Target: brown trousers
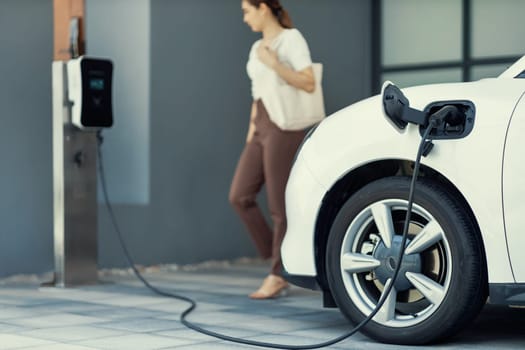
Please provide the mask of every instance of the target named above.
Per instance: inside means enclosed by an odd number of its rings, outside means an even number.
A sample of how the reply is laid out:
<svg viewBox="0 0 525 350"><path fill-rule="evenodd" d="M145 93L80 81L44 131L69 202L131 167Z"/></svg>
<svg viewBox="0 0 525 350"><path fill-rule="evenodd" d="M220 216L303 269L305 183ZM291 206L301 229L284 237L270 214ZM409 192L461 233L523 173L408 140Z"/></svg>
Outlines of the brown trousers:
<svg viewBox="0 0 525 350"><path fill-rule="evenodd" d="M295 154L305 135L305 131L283 131L271 121L261 100L257 100L257 112L254 120L255 132L251 141L246 144L238 162L231 186L229 197L230 202L244 223L254 242L261 257L265 259L272 258L271 274L282 275L282 265L280 247L286 231L285 196L285 188ZM273 222L272 230L263 215L256 201L256 197L264 184L266 184L267 197L270 214Z"/></svg>

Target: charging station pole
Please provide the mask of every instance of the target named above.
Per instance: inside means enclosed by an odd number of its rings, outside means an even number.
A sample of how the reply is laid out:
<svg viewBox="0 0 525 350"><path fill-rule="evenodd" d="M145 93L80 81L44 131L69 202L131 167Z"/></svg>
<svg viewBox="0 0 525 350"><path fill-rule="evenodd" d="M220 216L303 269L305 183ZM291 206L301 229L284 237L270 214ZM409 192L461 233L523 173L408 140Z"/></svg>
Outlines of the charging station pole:
<svg viewBox="0 0 525 350"><path fill-rule="evenodd" d="M71 119L71 106L68 101L66 60L73 58L76 49L76 55L84 53L84 32L83 28L84 0L54 0L54 61L52 66L53 110L53 156L54 220L54 247L55 277L53 284L57 287L65 287L77 285L97 283L98 258L97 233L98 224L97 215L98 208L97 197L97 140L95 131L82 131L73 126Z"/></svg>

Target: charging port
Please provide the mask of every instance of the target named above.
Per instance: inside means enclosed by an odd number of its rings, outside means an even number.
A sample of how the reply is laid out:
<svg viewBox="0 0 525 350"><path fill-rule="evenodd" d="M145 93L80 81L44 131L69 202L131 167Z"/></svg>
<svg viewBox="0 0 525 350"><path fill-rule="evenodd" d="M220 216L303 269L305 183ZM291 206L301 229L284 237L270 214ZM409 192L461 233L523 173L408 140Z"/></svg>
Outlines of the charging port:
<svg viewBox="0 0 525 350"><path fill-rule="evenodd" d="M473 129L475 118L475 109L474 105L471 101L463 100L459 100L455 101L439 101L431 103L424 109L424 113L429 116L437 112L446 106L450 106L454 107L454 113L452 113L436 128L431 132L430 136L434 139L458 139L466 137ZM426 126L420 126L420 134L423 135Z"/></svg>

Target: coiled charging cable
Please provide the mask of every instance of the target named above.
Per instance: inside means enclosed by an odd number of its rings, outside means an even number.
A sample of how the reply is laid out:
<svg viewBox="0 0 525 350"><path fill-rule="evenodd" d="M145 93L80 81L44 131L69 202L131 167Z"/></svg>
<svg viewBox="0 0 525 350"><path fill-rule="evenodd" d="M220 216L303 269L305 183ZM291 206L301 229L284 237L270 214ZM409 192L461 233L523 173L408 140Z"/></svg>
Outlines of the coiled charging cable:
<svg viewBox="0 0 525 350"><path fill-rule="evenodd" d="M125 256L129 265L138 279L148 288L153 292L159 295L176 299L189 303L191 305L180 315L180 322L187 327L200 333L226 341L260 347L279 349L315 349L329 346L340 342L353 335L363 328L379 311L387 298L397 278L401 266L404 253L404 249L400 249L398 256L398 262L390 283L385 284L385 290L382 294L374 310L362 321L356 326L348 332L338 337L321 343L300 345L283 344L255 341L229 336L206 329L186 319L189 314L196 309L197 305L196 301L188 297L174 293L161 290L150 284L141 274L135 266L122 235L110 202L107 190L101 147L103 140L101 131L97 131L97 137L99 145L98 149L99 163L99 172L105 203ZM426 150L430 151L428 147L432 142L428 139L431 131L437 126L438 121L430 117L429 123L422 137L418 150L410 186L407 209L403 230L402 239L400 247L404 247L406 243L411 214L416 183L419 171L421 157Z"/></svg>

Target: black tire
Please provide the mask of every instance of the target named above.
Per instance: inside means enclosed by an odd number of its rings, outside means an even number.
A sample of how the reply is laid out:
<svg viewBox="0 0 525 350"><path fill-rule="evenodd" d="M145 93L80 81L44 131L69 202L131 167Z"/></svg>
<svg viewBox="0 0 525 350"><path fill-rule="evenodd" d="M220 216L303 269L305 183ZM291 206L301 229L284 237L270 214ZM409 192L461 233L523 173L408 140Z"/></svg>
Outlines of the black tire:
<svg viewBox="0 0 525 350"><path fill-rule="evenodd" d="M412 254L404 256L401 270L394 286L395 299L382 309L383 316L377 315L362 329L363 333L381 342L412 345L436 342L451 337L478 315L487 298L487 276L485 258L480 234L468 211L457 197L431 179L423 178L417 181L407 249ZM340 210L331 228L327 245L326 266L328 282L335 301L343 314L354 324L361 322L375 307L388 278L396 265L392 257L397 256L404 221L410 185L410 177L389 177L370 183L351 197ZM381 230L392 234L379 234L379 226L394 228ZM392 218L392 225L381 226L380 222L388 222L388 218ZM418 237L424 227L426 232Z"/></svg>

